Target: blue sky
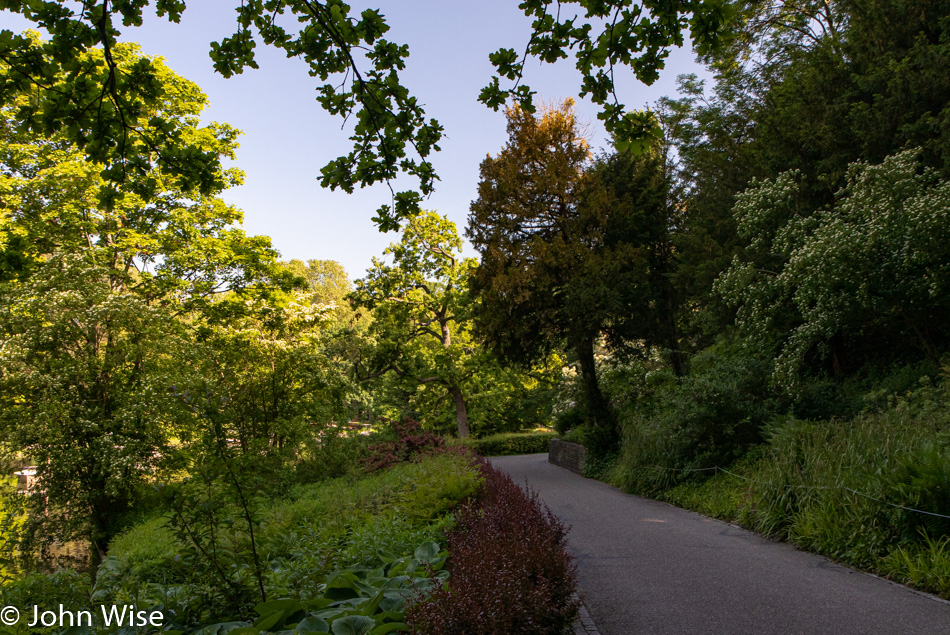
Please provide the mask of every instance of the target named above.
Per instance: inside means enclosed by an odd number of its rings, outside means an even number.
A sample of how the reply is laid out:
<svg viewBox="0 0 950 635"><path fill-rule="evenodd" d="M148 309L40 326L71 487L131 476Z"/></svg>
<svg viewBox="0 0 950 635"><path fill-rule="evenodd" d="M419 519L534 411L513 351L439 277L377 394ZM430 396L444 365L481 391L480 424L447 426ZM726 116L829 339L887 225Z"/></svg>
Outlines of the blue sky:
<svg viewBox="0 0 950 635"><path fill-rule="evenodd" d="M244 209L247 233L269 235L284 258L339 260L352 278L359 277L397 234L379 234L371 220L375 210L390 199L385 185L361 190L352 195L321 189L317 179L321 166L349 150L348 132L340 127L342 122L325 114L315 100L316 78L310 78L304 63L262 45L256 50L260 68L226 80L214 73L208 56L209 42L232 34L234 0L192 0L179 25L151 16L142 27L123 30L123 40L140 42L145 54L163 56L174 71L198 83L209 96L210 106L203 119L230 123L244 132L235 164L248 174L244 185L226 192L224 198ZM518 0L381 0L350 3L357 12L366 7L379 8L392 28L385 37L411 47L404 82L426 107L427 114L441 121L447 136L433 162L441 180L424 207L448 216L463 232L470 202L475 197L479 164L487 154L497 153L506 140L504 115L477 104L476 97L493 73L487 54L503 46L522 50L530 34L530 21L517 9ZM675 77L682 73L704 74L688 49L675 50L658 82L649 88L636 81L629 72L617 80L622 103L639 108L675 91ZM576 95L581 79L569 59L553 66L530 62L525 79L544 100L557 100ZM605 145L603 130L596 118L596 107L583 100L577 103L581 119L590 122L591 142L596 149ZM0 27L18 29L30 26L16 16L1 12Z"/></svg>

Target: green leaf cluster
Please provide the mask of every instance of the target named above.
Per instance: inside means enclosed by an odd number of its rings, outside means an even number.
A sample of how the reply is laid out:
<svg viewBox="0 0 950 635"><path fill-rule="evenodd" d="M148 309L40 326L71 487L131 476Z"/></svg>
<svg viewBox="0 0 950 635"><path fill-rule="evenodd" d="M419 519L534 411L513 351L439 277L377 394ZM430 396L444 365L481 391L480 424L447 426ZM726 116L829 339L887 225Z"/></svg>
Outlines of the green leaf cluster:
<svg viewBox="0 0 950 635"><path fill-rule="evenodd" d="M0 31L0 57L4 64L0 102L7 104L24 96L17 116L27 130L44 135L59 134L77 147L86 159L103 165L103 177L116 186L148 190L154 186L147 178L150 160L160 164L165 174L178 179L185 190L208 194L220 187L221 156L188 134L189 122L171 117L153 117L145 127L141 118L165 100L186 101L190 96L170 93L161 60L138 56L129 64L129 45L120 42L121 28L141 25L149 1L80 3L4 1L0 9L17 13L47 30L50 40L40 40L34 35ZM321 79L317 100L327 112L352 121L352 151L329 162L321 171L322 186L352 192L356 186L391 183L402 173L418 179L418 191L393 192L392 201L378 210L376 219L382 230L390 230L419 210L420 198L432 192L437 177L429 156L438 151L443 129L402 84L400 75L410 50L383 37L389 29L380 11L368 8L357 14L343 0L253 0L235 5L235 33L209 45L214 69L226 78L258 66L254 52L259 40L307 63L311 76ZM153 5L156 15L177 23L186 7L184 1L157 0Z"/></svg>
<svg viewBox="0 0 950 635"><path fill-rule="evenodd" d="M534 113L533 90L521 83L527 58L534 57L545 63L554 63L573 54L576 69L581 73L580 96L589 98L601 107L598 117L616 140L618 150L646 151L662 133L657 121L647 112L627 112L625 105L620 103L615 86L615 73L626 67L643 83L651 85L657 80L672 47L682 47L688 32L697 51L702 55L715 50L732 12L731 4L715 0L701 0L676 3L646 2L641 5L625 0L575 0L559 3L556 12L552 12L551 3L538 0L529 0L518 5L526 16L532 18L532 34L522 56L510 48L500 49L488 57L498 73L480 93L479 101L496 110L510 98L527 112ZM500 86L500 76L517 83L511 88L503 90ZM573 4L578 12L569 18Z"/></svg>

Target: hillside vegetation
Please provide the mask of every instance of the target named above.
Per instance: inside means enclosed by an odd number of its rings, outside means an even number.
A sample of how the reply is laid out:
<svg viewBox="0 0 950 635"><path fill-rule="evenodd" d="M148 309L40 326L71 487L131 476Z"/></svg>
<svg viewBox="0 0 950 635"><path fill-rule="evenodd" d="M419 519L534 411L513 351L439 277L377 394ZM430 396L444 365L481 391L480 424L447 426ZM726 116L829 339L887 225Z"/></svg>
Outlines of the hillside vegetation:
<svg viewBox="0 0 950 635"><path fill-rule="evenodd" d="M247 235L228 191L246 177L232 166L240 131L224 123L203 123L207 99L199 87L118 35L149 7L175 22L184 2L133 3L4 2L5 7L46 30L0 34L0 462L5 471L34 466L37 480L29 492L6 490L0 512L3 594L12 604L117 601L164 607L177 629L390 633L414 615L421 629L558 630L574 615L563 529L529 497L506 508L497 494L516 491L468 455L543 451L551 429L588 447L588 472L636 492L676 502L947 596L950 523L950 0L714 1L637 8L624 1L587 2L521 3L535 22L525 55L552 62L571 55L611 137L609 146L595 151L572 98L534 105L516 49L500 49L490 59L498 72L479 99L505 112L508 139L481 162L466 227L420 205L439 180L429 162L444 131L399 81L409 50L383 39L387 21L372 8L355 15L343 2L241 3L238 34L211 47L216 70L227 76L253 66L255 37L303 59L323 82L317 101L353 124L353 150L324 167L321 183L344 190L415 176L419 191L395 191L374 219L393 241L355 281L333 260L283 260L268 237ZM678 93L634 113L621 104L612 73L627 66L642 80L655 81L667 54L689 32L712 79L680 76ZM512 579L484 541L520 519L529 543L508 544L504 553L538 584ZM523 612L474 622L471 613L497 611L499 594ZM292 35L279 20L294 13L303 29Z"/></svg>

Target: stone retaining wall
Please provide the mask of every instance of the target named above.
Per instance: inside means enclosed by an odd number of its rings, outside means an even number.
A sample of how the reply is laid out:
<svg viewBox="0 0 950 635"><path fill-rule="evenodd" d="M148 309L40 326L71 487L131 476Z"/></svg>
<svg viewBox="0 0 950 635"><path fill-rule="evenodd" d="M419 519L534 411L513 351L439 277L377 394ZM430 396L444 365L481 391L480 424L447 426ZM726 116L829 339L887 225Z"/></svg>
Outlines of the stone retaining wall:
<svg viewBox="0 0 950 635"><path fill-rule="evenodd" d="M548 461L553 464L567 469L583 476L586 457L586 449L580 444L565 442L558 439L551 439L549 447L549 456Z"/></svg>

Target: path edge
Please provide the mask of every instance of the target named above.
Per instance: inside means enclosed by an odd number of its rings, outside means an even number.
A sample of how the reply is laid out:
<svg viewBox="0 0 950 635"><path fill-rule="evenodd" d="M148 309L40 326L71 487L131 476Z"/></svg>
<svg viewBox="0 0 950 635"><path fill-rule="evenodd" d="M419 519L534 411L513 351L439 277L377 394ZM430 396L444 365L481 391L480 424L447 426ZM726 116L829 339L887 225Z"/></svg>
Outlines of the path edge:
<svg viewBox="0 0 950 635"><path fill-rule="evenodd" d="M921 590L909 585L878 574L871 571L861 569L834 559L826 555L802 547L791 542L781 540L760 533L731 521L709 516L697 511L676 505L670 502L638 494L627 492L616 486L596 478L587 477L582 474L577 475L598 482L615 489L628 496L633 496L660 503L714 522L747 532L761 539L777 544L788 545L797 551L821 558L835 565L849 570L853 573L871 577L901 588L914 594L945 605L950 605L950 601L934 594ZM575 622L575 635L583 635L588 632L600 635L579 595L580 610L587 614L587 619L593 631L577 630L577 625L581 622L580 617ZM578 474L574 470L549 460L549 464Z"/></svg>
<svg viewBox="0 0 950 635"><path fill-rule="evenodd" d="M572 597L578 604L578 615L573 624L573 635L601 635L595 624L582 598L575 592Z"/></svg>

